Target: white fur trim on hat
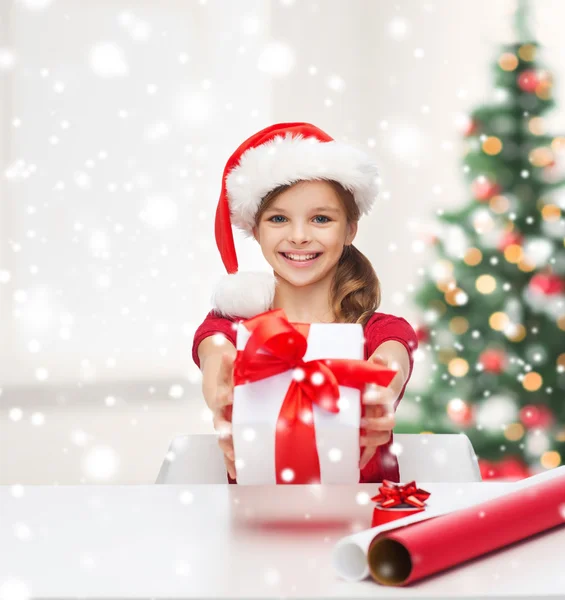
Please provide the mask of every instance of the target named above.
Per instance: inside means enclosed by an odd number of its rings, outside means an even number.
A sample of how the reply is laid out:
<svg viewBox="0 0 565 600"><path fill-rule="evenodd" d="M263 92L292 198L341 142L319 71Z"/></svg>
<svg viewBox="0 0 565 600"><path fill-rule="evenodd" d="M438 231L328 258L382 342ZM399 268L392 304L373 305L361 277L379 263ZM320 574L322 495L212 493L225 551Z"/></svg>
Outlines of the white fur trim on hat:
<svg viewBox="0 0 565 600"><path fill-rule="evenodd" d="M276 281L274 274L266 272L244 272L224 275L214 290L212 298L212 303L214 310L224 316L237 317L248 319L271 309L274 300Z"/></svg>
<svg viewBox="0 0 565 600"><path fill-rule="evenodd" d="M255 216L262 200L270 191L282 185L287 185L303 180L314 180L323 179L336 181L353 193L356 202L362 215L369 213L378 192L379 174L374 161L366 154L352 146L335 141L323 142L313 137L305 138L301 135L288 135L278 137L257 147L251 148L242 154L239 164L231 170L226 179L226 186L230 208L232 224L245 231L248 237L252 235L252 229L255 223Z"/></svg>

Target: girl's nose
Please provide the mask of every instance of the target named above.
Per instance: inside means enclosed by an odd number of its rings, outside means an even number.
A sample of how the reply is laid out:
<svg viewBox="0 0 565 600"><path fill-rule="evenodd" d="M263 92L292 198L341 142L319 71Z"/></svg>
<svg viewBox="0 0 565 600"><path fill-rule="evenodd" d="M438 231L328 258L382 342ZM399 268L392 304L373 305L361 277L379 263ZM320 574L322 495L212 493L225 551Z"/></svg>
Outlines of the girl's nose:
<svg viewBox="0 0 565 600"><path fill-rule="evenodd" d="M289 239L292 243L297 244L302 244L310 241L311 237L307 227L302 224L295 224L291 229Z"/></svg>

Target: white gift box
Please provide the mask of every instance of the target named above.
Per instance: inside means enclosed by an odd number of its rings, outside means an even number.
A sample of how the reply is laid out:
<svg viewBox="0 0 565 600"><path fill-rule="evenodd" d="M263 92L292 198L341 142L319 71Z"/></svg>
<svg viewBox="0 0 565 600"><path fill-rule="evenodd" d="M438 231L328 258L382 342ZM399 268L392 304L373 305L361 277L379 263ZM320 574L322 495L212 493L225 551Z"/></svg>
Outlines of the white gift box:
<svg viewBox="0 0 565 600"><path fill-rule="evenodd" d="M232 430L238 485L276 484L275 455L276 425L283 401L293 378L293 369L262 380L235 386L232 416ZM361 394L359 389L339 385L339 413L331 413L313 404L313 419L320 470L321 483L339 484L358 483L360 450L359 432L361 411ZM364 359L364 332L361 324L334 324L312 323L309 327L307 352L302 359L306 362L317 359ZM236 350L243 350L251 334L245 327L244 322L238 324Z"/></svg>

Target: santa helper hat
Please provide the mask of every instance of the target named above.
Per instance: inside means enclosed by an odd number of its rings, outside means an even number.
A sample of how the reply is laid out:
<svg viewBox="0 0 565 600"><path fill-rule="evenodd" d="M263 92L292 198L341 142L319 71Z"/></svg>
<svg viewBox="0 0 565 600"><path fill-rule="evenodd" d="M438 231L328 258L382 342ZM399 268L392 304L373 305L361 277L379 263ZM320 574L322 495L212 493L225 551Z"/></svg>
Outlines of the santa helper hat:
<svg viewBox="0 0 565 600"><path fill-rule="evenodd" d="M299 122L275 124L256 133L241 144L228 160L223 173L221 192L215 218L215 233L216 243L228 275L224 276L214 290L212 301L215 312L228 317L250 318L271 309L274 300L276 280L274 274L266 272L238 272L238 262L233 238L232 225L242 230L247 238L252 237L256 214L263 198L272 190L282 185L288 185L304 180L334 180L352 193L362 215L369 213L377 196L379 176L377 167L369 156L350 145L336 141L326 133L312 124Z"/></svg>

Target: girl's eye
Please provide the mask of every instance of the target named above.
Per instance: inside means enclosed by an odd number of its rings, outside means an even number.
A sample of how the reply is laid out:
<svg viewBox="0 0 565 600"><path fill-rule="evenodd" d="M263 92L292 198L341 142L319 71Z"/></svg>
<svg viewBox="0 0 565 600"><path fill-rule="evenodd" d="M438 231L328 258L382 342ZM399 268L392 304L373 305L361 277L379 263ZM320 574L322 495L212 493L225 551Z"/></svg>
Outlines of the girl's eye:
<svg viewBox="0 0 565 600"><path fill-rule="evenodd" d="M285 219L285 217L281 215L276 215L267 220L272 222L279 223L283 222L281 221L273 221L273 219ZM322 223L326 223L330 221L331 220L327 217L322 215L319 215L313 218L317 219L319 218L324 219L326 220L321 222Z"/></svg>

